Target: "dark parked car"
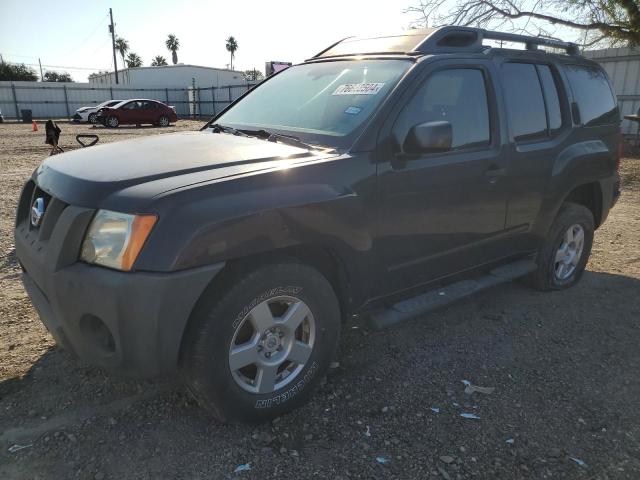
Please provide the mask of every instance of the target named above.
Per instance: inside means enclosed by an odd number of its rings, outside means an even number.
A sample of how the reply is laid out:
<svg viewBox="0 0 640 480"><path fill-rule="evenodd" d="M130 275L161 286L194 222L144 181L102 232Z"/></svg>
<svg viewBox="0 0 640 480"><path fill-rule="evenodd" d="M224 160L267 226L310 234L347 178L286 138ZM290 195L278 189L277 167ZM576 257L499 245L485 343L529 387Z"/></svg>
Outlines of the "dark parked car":
<svg viewBox="0 0 640 480"><path fill-rule="evenodd" d="M355 314L367 315L375 327L385 327L486 287L520 277L540 290L568 289L581 279L596 230L604 221L619 195L619 115L613 91L601 66L578 55L574 44L459 27L445 27L388 37L345 40L259 84L198 131L161 135L68 152L46 160L24 187L17 211L15 242L26 288L42 319L58 343L92 364L140 376L181 373L196 398L218 417L233 420L265 420L301 405L327 370L336 351L341 322ZM524 42L526 51L486 47L483 38ZM539 44L564 50L562 55L536 49Z"/></svg>
<svg viewBox="0 0 640 480"><path fill-rule="evenodd" d="M168 106L161 102L147 99L133 99L120 102L114 106L101 108L97 113L96 122L112 128L118 127L121 124L151 124L163 127L166 127L177 121L177 116L173 107Z"/></svg>

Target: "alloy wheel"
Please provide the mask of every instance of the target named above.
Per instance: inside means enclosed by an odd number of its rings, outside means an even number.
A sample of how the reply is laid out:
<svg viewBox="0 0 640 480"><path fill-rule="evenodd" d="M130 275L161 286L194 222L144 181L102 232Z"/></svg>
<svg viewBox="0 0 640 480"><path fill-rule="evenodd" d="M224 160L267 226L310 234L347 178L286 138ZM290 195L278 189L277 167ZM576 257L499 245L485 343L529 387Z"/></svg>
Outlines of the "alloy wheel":
<svg viewBox="0 0 640 480"><path fill-rule="evenodd" d="M287 296L279 296L264 301L255 306L244 318L237 327L230 346L228 360L230 369L235 382L246 391L257 394L271 393L292 382L301 372L311 356L316 336L316 327L313 315L306 303L298 298Z"/></svg>
<svg viewBox="0 0 640 480"><path fill-rule="evenodd" d="M568 279L574 272L581 258L584 247L584 240L585 236L584 228L579 224L574 224L567 229L557 250L554 259L554 270L556 278L561 281Z"/></svg>

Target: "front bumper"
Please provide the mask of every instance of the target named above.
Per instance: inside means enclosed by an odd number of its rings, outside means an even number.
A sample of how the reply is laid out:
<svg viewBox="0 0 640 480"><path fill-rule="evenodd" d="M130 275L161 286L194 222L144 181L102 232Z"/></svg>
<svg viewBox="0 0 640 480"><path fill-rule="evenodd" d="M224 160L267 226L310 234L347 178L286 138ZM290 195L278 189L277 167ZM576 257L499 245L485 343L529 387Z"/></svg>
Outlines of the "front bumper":
<svg viewBox="0 0 640 480"><path fill-rule="evenodd" d="M58 344L92 365L119 371L130 376L151 377L174 372L177 367L182 337L192 311L203 291L225 264L219 264L171 273L121 272L76 261L84 233L93 215L93 210L66 205L54 198L49 199L41 225L36 229L30 226L28 217L22 214L25 192L19 206L15 233L16 253L23 269L23 283L41 319Z"/></svg>

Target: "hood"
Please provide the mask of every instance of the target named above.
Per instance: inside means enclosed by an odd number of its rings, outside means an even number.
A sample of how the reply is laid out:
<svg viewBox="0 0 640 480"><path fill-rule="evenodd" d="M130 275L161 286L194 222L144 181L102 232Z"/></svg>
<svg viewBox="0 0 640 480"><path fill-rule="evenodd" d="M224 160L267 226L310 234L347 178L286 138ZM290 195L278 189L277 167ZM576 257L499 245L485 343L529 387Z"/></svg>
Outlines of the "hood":
<svg viewBox="0 0 640 480"><path fill-rule="evenodd" d="M255 138L203 131L155 135L137 139L84 148L50 157L36 170L33 177L40 188L69 204L94 208L99 207L108 208L102 204L106 198L118 192L127 191L139 200L148 200L167 191L195 184L255 173L260 171L287 168L297 163L326 158L327 154Z"/></svg>

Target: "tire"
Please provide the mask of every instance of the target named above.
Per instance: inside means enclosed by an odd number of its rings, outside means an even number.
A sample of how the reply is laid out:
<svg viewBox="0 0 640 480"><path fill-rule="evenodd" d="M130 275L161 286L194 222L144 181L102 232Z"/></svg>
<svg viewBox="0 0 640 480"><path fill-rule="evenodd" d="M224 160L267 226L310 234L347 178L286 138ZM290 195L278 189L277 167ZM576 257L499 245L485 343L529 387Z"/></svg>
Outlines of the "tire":
<svg viewBox="0 0 640 480"><path fill-rule="evenodd" d="M240 276L225 293L216 295L217 288L208 288L194 313L186 336L182 360L182 368L188 387L200 404L222 421L262 422L286 413L304 404L318 382L325 374L335 354L340 330L340 311L337 298L329 282L312 267L296 263L280 263L267 265ZM256 328L255 324L272 327L272 331ZM286 325L295 326L299 320L298 328L292 329ZM288 317L292 322L281 322Z"/></svg>
<svg viewBox="0 0 640 480"><path fill-rule="evenodd" d="M170 121L168 117L163 115L164 116L159 117L157 124L158 126L163 127L168 127L170 123Z"/></svg>
<svg viewBox="0 0 640 480"><path fill-rule="evenodd" d="M107 126L111 128L117 128L119 125L119 121L117 117L115 116L110 116L106 119L105 123L106 125Z"/></svg>
<svg viewBox="0 0 640 480"><path fill-rule="evenodd" d="M531 287L544 291L560 290L572 287L580 280L587 264L593 242L595 228L593 215L590 210L581 205L567 202L561 208L551 227L543 246L538 253L537 260L538 269L523 279ZM582 244L580 248L580 238L582 238ZM572 243L567 240L573 238Z"/></svg>
<svg viewBox="0 0 640 480"><path fill-rule="evenodd" d="M92 124L96 124L97 122L96 117L96 113L90 113L88 117L88 123Z"/></svg>

